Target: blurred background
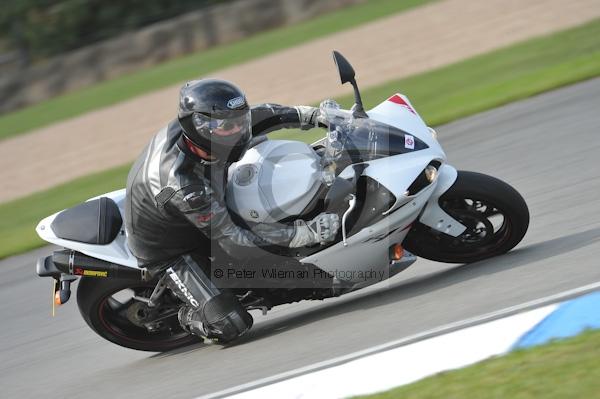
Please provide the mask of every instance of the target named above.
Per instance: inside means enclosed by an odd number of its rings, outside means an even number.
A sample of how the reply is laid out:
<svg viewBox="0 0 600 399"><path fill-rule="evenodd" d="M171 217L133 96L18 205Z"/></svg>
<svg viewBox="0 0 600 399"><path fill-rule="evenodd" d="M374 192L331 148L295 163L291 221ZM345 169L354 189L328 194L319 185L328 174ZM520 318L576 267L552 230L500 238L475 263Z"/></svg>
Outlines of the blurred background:
<svg viewBox="0 0 600 399"><path fill-rule="evenodd" d="M239 1L215 0L153 0L147 1L131 0L109 4L98 0L66 0L62 1L14 0L7 2L0 15L0 67L3 94L10 90L13 95L4 97L0 111L5 112L42 101L48 98L132 71L213 46L238 40L275 27L293 24L360 1L356 0L341 0L329 2L308 2L251 0Z"/></svg>
<svg viewBox="0 0 600 399"><path fill-rule="evenodd" d="M526 240L527 245L554 239L558 226L593 242L598 238L599 213L570 212L570 202L591 208L599 206L597 175L581 186L590 192L583 198L573 199L572 176L594 171L591 155L580 156L579 140L571 140L561 149L552 146L573 133L569 125L558 121L564 134L543 124L542 112L555 115L548 105L534 111L516 102L567 86L576 88L567 97L574 102L558 105L586 124L575 132L591 132L599 125L591 110L585 117L579 113L600 105L597 86L590 86L600 74L600 0L327 0L126 0L110 2L97 0L5 0L0 7L0 260L0 281L14 282L3 294L35 291L32 272L24 280L18 269L32 264L45 245L33 231L40 219L91 197L123 187L130 165L153 135L176 116L178 90L184 81L209 76L231 80L244 89L251 104L263 102L315 105L329 97L346 106L352 105L352 89L340 84L330 53L337 49L353 64L367 109L398 92L406 94L426 122L440 128L440 139L447 148L451 163L508 179L529 199L535 223ZM46 320L47 309L38 310L38 299L20 303L31 317L23 319L11 304L12 298L0 302L0 314L4 320L21 320L0 333L2 358L11 360L0 367L0 378L10 396L47 394L40 388L25 389L20 383L27 367L50 369L56 353L38 359L37 352L48 349L48 341L31 332L41 325L58 335L66 325L84 334L81 342L73 336L76 347L92 342L103 346L74 313L64 313L63 328ZM95 370L114 377L135 359L148 376L159 375L158 360L116 349L105 358L89 347L83 352L100 358ZM521 124L511 129L532 128L531 136L509 143L501 138L514 133L464 118L510 104L493 115L511 114ZM549 294L576 278L558 274L551 285L541 287L531 271L517 278L506 275L507 288L500 293L506 304L523 299L507 286L510 280L532 285ZM324 135L319 129L301 133L295 130L275 132L272 137L312 141ZM553 164L564 155L567 168L559 175L550 170L533 173L535 166ZM451 309L422 322L454 321L463 309ZM548 152L521 153L519 142L543 143ZM331 356L324 339L310 360ZM600 147L597 137L585 137L588 152ZM338 348L341 355L362 342L359 338ZM564 206L558 212L548 193L560 197ZM381 335L382 342L406 331L398 329ZM71 386L55 394L62 397L77 390ZM210 389L197 381L193 393ZM243 355L256 360L251 344ZM473 280L492 278L483 273L471 276ZM589 263L590 256L582 256L581 270ZM168 358L167 363L180 367L179 359ZM490 290L505 286L489 280ZM27 348L24 355L14 352L19 345ZM533 263L543 262L533 249ZM331 334L344 323L332 324ZM574 244L567 251L584 250ZM279 370L288 367L282 357ZM409 270L407 279L419 276ZM480 297L469 303L484 303ZM418 302L412 309L429 304ZM331 318L343 317L341 310ZM576 93L588 93L578 100Z"/></svg>

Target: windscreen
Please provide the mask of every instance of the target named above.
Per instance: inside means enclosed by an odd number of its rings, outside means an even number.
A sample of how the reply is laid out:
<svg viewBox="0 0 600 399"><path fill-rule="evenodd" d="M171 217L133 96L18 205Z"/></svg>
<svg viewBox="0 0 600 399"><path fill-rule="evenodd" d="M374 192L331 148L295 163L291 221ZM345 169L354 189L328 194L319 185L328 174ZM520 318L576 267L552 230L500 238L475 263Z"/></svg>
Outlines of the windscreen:
<svg viewBox="0 0 600 399"><path fill-rule="evenodd" d="M328 133L325 142L326 151L323 158L324 168L333 164L338 168L350 164L365 162L384 157L402 154L429 148L424 142L402 130L378 121L368 118L355 118L350 111L341 110L336 102L330 101L321 103L320 114L328 125Z"/></svg>

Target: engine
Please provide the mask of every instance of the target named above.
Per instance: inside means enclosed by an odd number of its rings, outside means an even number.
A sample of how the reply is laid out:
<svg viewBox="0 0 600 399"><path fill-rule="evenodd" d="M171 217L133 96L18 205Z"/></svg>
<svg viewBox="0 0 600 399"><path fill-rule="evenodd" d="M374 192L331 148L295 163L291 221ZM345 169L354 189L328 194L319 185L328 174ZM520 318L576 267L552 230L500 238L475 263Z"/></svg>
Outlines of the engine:
<svg viewBox="0 0 600 399"><path fill-rule="evenodd" d="M228 172L227 202L228 208L245 220L257 223L261 222L272 223L283 219L287 217L300 215L309 204L319 189L323 181L323 173L319 157L309 145L301 142L282 140L267 140L247 150L241 160L231 165Z"/></svg>

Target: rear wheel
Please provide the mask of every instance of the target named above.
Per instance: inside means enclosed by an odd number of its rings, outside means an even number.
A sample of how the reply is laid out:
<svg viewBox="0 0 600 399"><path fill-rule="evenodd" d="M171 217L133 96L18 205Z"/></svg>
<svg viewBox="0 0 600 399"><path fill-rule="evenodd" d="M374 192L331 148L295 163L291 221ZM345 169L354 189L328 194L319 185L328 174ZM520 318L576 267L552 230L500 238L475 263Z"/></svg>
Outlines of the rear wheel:
<svg viewBox="0 0 600 399"><path fill-rule="evenodd" d="M431 260L450 263L470 263L508 252L520 242L526 233L529 223L529 211L524 199L516 190L506 183L493 177L473 172L459 171L456 182L439 200L440 207L468 228L459 237L453 237L433 229L420 223L415 223L404 242L405 248L416 255Z"/></svg>
<svg viewBox="0 0 600 399"><path fill-rule="evenodd" d="M77 291L77 300L79 309L86 323L98 334L104 338L118 345L137 350L162 352L186 345L200 342L198 337L191 335L182 329L178 321L177 312L180 305L177 300L165 294L162 303L152 308L142 301L133 297L147 298L151 295L155 284L129 280L90 278L84 277L80 279Z"/></svg>

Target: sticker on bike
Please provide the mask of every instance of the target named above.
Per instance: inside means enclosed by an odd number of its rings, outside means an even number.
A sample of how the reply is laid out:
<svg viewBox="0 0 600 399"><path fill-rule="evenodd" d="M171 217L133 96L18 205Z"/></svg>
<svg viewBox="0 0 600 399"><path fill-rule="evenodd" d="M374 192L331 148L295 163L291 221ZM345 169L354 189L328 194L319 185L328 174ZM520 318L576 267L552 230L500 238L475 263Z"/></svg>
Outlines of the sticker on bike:
<svg viewBox="0 0 600 399"><path fill-rule="evenodd" d="M411 112L412 113L416 115L416 113L414 110L407 101L398 94L396 94L391 97L387 100L389 101L399 105L405 108Z"/></svg>
<svg viewBox="0 0 600 399"><path fill-rule="evenodd" d="M409 149L414 150L415 146L415 141L414 136L407 134L405 134L404 137L404 145L406 149Z"/></svg>

